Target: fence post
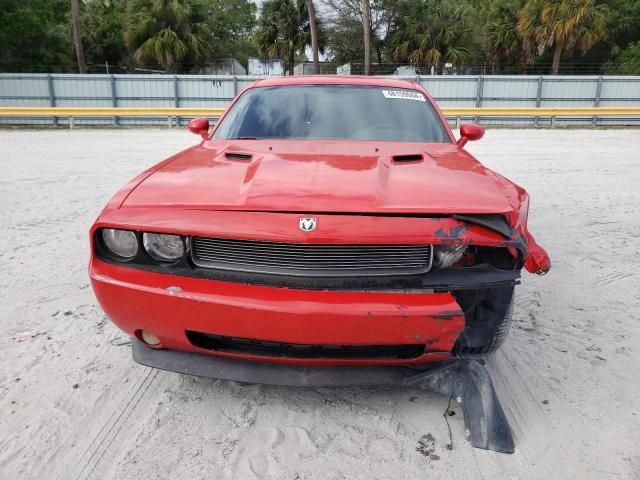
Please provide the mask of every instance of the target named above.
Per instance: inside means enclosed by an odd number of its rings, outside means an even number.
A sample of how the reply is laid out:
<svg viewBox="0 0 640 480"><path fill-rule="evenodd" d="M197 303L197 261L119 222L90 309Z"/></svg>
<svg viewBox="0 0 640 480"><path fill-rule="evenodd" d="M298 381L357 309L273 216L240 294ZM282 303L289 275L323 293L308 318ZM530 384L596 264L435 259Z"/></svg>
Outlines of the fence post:
<svg viewBox="0 0 640 480"><path fill-rule="evenodd" d="M56 102L54 89L52 75L48 73L47 77L48 93L49 99L49 103L50 107L54 107L56 106ZM57 126L58 122L57 117L53 117L52 122L53 126Z"/></svg>
<svg viewBox="0 0 640 480"><path fill-rule="evenodd" d="M483 75L478 75L476 89L476 96L475 107L477 108L481 107L482 103L483 89L483 81L484 83ZM474 123L478 123L479 119L478 115L474 119Z"/></svg>
<svg viewBox="0 0 640 480"><path fill-rule="evenodd" d="M234 99L236 95L237 97L238 89L238 82L237 77L235 74L233 77L233 85Z"/></svg>
<svg viewBox="0 0 640 480"><path fill-rule="evenodd" d="M601 94L603 81L603 77L599 76L598 78L595 97L594 102L594 107L599 107L600 103ZM592 126L596 126L597 124L597 116L594 116L592 120Z"/></svg>
<svg viewBox="0 0 640 480"><path fill-rule="evenodd" d="M537 83L536 104L536 108L540 108L541 104L541 99L543 83L543 77L539 75ZM536 116L534 120L534 125L538 127L539 121L539 116Z"/></svg>
<svg viewBox="0 0 640 480"><path fill-rule="evenodd" d="M175 108L179 108L180 104L179 92L178 85L178 76L174 75L173 79L174 95L174 104ZM180 123L180 117L176 115L176 126L179 127ZM171 119L169 116L169 128L171 128Z"/></svg>
<svg viewBox="0 0 640 480"><path fill-rule="evenodd" d="M114 75L109 75L110 80L111 98L112 107L117 107L117 101L115 84L115 80ZM112 117L112 119L113 125L117 126L118 124L118 118L119 117L116 116Z"/></svg>

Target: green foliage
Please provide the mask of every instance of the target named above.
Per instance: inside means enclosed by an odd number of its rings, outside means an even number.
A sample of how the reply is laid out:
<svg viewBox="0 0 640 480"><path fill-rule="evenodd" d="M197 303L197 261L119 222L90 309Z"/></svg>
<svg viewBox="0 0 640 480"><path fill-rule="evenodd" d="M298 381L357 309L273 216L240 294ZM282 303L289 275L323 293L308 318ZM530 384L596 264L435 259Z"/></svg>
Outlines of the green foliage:
<svg viewBox="0 0 640 480"><path fill-rule="evenodd" d="M206 13L209 29L213 40L212 53L212 58L234 58L246 66L249 57L258 55L258 50L251 37L255 28L257 7L251 0L208 0Z"/></svg>
<svg viewBox="0 0 640 480"><path fill-rule="evenodd" d="M605 64L605 72L609 74L622 75L640 75L640 41L637 41L628 45L625 49L618 52L614 59Z"/></svg>
<svg viewBox="0 0 640 480"><path fill-rule="evenodd" d="M311 45L311 38L308 12L305 0L265 0L262 5L257 30L254 37L259 53L271 58L278 57L285 58L287 62L287 68L292 74L296 55L304 55L305 48ZM317 23L320 51L324 51L324 46L326 35L322 24L319 20Z"/></svg>
<svg viewBox="0 0 640 480"><path fill-rule="evenodd" d="M609 41L619 48L623 48L631 43L640 39L640 1L636 0L604 0L604 3L608 8L610 15L610 19L607 37Z"/></svg>
<svg viewBox="0 0 640 480"><path fill-rule="evenodd" d="M177 71L183 67L189 67L206 60L212 50L212 38L206 20L205 2L193 0L128 0L126 13L125 40L128 47L132 52L135 62L142 65L156 64L169 71Z"/></svg>
<svg viewBox="0 0 640 480"><path fill-rule="evenodd" d="M542 55L547 48L555 47L553 69L552 73L557 73L561 55L563 51L576 49L584 53L605 36L608 20L608 11L605 5L596 3L596 0L528 0L519 14L518 29L525 43L536 48L538 55Z"/></svg>
<svg viewBox="0 0 640 480"><path fill-rule="evenodd" d="M523 6L524 0L496 0L488 5L485 20L482 25L482 36L484 46L489 57L496 63L501 60L518 54L523 48L523 43L517 28L519 14Z"/></svg>
<svg viewBox="0 0 640 480"><path fill-rule="evenodd" d="M547 72L552 59L556 71L562 65L563 71L620 73L637 72L635 60L640 39L640 0L445 0L369 0L371 7L371 57L374 62L413 63L425 74L433 64L440 71L444 63L450 62L462 68L475 64L490 64L489 73L528 71ZM311 40L306 0L93 0L80 0L81 31L86 61L91 72L104 72L105 61L116 71L135 66L174 72L198 72L213 58L234 58L246 65L249 56L283 57L290 69L297 60L303 60ZM76 72L69 0L0 0L0 70L22 72ZM364 57L362 0L316 0L320 50L327 49L326 59L337 63L362 64ZM262 5L259 18L256 5Z"/></svg>
<svg viewBox="0 0 640 480"><path fill-rule="evenodd" d="M74 71L74 58L69 18L70 14L70 3L65 0L1 0L0 5L0 71L19 72L55 72Z"/></svg>
<svg viewBox="0 0 640 480"><path fill-rule="evenodd" d="M470 58L471 33L472 31L468 23L464 5L444 0L409 0L402 4L391 26L389 37L389 44L394 58L400 62L407 62L420 67L425 71L431 66L438 68L448 62L459 65Z"/></svg>
<svg viewBox="0 0 640 480"><path fill-rule="evenodd" d="M125 21L125 0L89 0L84 2L81 14L81 29L86 60L90 72L95 69L101 71L103 65L107 62L113 66L131 63L131 59L123 40L123 25ZM101 68L96 69L96 65Z"/></svg>

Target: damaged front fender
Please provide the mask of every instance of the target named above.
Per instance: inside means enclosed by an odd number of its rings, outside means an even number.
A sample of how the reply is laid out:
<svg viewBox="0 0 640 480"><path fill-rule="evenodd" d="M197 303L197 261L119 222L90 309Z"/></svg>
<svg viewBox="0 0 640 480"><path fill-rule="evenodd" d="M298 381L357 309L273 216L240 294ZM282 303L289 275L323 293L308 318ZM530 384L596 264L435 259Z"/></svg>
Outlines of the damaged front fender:
<svg viewBox="0 0 640 480"><path fill-rule="evenodd" d="M547 253L535 240L531 234L527 231L526 238L528 249L528 253L525 259L524 265L527 271L539 275L544 275L551 269L551 262Z"/></svg>

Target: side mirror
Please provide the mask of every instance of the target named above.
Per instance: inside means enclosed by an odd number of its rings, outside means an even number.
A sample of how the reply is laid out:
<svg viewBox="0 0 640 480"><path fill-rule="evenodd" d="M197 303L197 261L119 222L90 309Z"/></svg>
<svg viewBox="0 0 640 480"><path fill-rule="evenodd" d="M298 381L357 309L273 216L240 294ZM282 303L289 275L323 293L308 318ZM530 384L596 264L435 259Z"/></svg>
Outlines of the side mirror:
<svg viewBox="0 0 640 480"><path fill-rule="evenodd" d="M482 138L484 134L484 129L480 125L473 123L468 123L460 126L460 138L457 143L461 148L469 141L473 141L478 140Z"/></svg>
<svg viewBox="0 0 640 480"><path fill-rule="evenodd" d="M210 126L208 118L204 117L201 117L190 120L187 127L189 131L200 136L205 139L208 137L209 128Z"/></svg>

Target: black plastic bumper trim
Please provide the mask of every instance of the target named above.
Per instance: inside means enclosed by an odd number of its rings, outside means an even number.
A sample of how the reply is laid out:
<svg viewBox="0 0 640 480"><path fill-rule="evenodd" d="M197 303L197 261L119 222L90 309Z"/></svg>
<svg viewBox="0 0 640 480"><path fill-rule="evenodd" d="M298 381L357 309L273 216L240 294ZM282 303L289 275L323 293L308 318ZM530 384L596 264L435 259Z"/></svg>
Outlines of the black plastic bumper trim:
<svg viewBox="0 0 640 480"><path fill-rule="evenodd" d="M463 408L466 428L469 432L469 439L473 447L513 454L515 446L509 425L486 369L479 361L468 359L456 359L428 366L423 370L405 367L381 366L367 366L305 367L241 360L180 351L152 349L132 338L133 359L142 365L184 374L239 382L302 387L325 387L391 385L424 389L446 395L458 400Z"/></svg>

